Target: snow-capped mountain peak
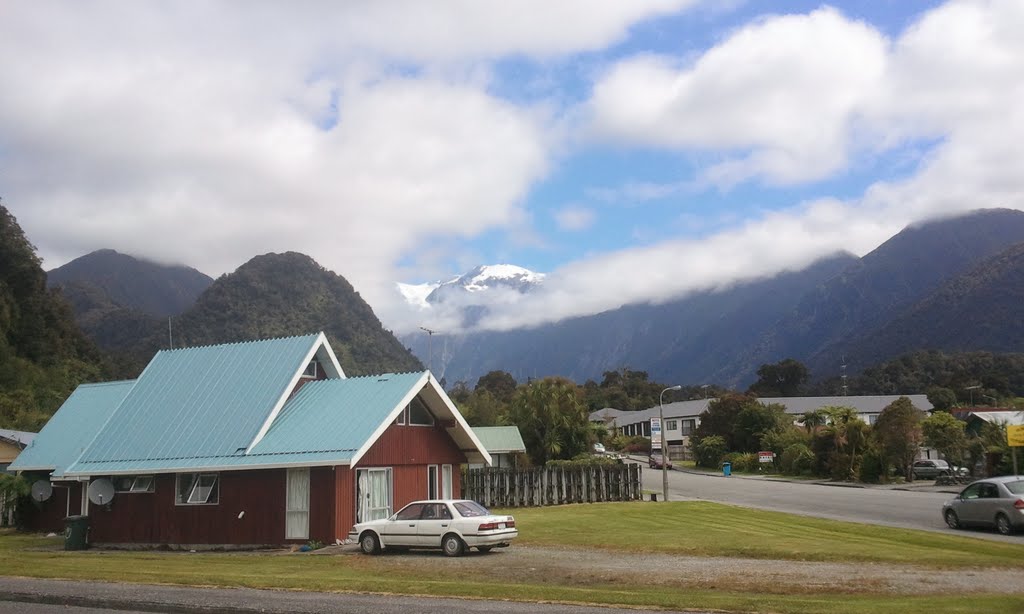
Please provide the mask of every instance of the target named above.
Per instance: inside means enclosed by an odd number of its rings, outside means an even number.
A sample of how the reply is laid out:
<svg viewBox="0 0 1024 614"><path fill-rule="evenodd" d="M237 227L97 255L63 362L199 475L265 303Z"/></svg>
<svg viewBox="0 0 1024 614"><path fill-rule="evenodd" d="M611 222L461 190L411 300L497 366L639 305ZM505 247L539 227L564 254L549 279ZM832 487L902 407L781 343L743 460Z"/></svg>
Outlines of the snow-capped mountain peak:
<svg viewBox="0 0 1024 614"><path fill-rule="evenodd" d="M466 291L475 292L498 286L514 286L518 289L538 284L543 282L545 275L512 264L499 264L495 265L481 265L453 282L457 285L461 285Z"/></svg>
<svg viewBox="0 0 1024 614"><path fill-rule="evenodd" d="M491 291L500 290L511 290L521 294L526 293L543 283L545 275L511 264L495 264L493 265L480 265L463 275L455 277L446 282L431 282L418 284L396 283L397 288L408 304L423 308L451 300L463 304L469 304L487 301Z"/></svg>

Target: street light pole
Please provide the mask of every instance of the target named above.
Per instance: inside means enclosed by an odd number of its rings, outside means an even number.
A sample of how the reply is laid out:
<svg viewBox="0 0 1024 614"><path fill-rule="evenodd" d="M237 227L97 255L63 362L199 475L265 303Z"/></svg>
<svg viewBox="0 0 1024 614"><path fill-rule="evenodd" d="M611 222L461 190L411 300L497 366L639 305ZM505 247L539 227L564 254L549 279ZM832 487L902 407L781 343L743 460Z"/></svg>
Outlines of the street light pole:
<svg viewBox="0 0 1024 614"><path fill-rule="evenodd" d="M437 331L421 326L420 329L424 331L428 334L428 371L432 371L432 337Z"/></svg>
<svg viewBox="0 0 1024 614"><path fill-rule="evenodd" d="M973 402L973 391L981 388L981 385L972 385L974 386L969 386L964 389L970 391L970 404L972 408L974 407Z"/></svg>
<svg viewBox="0 0 1024 614"><path fill-rule="evenodd" d="M663 483L663 501L668 502L668 484L667 471L668 457L667 442L663 409L663 396L666 391L672 390L676 391L681 390L681 385L676 385L662 389L659 399L659 409L661 448L661 459Z"/></svg>

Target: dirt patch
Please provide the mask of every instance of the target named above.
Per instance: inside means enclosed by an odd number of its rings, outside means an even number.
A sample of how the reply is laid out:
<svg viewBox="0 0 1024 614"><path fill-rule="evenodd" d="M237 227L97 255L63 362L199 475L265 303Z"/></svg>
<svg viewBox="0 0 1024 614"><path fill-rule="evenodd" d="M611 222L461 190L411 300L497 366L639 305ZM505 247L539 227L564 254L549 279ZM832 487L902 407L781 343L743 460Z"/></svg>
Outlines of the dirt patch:
<svg viewBox="0 0 1024 614"><path fill-rule="evenodd" d="M513 581L534 584L635 587L670 583L681 588L751 591L775 594L866 593L904 595L929 595L947 593L1024 593L1024 570L992 569L942 570L906 565L788 561L717 557L710 558L659 554L628 554L596 550L516 545L486 554L474 551L461 558L448 558L436 551L415 551L403 553L386 553L371 560L383 570L435 571L439 568L503 582ZM345 555L362 556L355 546L342 546L324 550Z"/></svg>

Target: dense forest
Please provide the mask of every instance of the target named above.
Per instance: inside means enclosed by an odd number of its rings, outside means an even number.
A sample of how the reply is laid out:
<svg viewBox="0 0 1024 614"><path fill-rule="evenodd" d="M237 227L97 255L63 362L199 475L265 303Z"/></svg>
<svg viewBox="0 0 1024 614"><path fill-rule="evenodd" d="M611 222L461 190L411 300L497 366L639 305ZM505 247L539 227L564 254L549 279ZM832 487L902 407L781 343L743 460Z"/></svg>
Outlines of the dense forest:
<svg viewBox="0 0 1024 614"><path fill-rule="evenodd" d="M70 307L59 293L47 289L45 273L35 249L9 211L0 203L0 427L31 431L38 430L79 383L103 379L108 375L99 352L75 324Z"/></svg>

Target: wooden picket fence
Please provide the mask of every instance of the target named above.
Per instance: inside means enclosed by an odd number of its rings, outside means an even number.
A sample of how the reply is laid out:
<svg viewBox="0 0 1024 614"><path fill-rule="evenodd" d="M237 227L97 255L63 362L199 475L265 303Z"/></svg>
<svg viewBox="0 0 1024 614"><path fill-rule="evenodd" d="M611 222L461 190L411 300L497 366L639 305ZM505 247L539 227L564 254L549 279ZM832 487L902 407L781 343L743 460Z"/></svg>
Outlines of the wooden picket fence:
<svg viewBox="0 0 1024 614"><path fill-rule="evenodd" d="M641 485L641 467L637 463L611 466L576 467L545 467L522 469L491 468L467 469L462 476L463 497L477 501L486 507L527 507L574 503L640 500L642 496Z"/></svg>

